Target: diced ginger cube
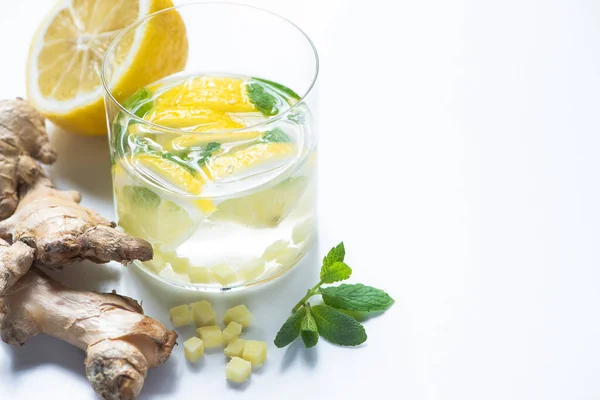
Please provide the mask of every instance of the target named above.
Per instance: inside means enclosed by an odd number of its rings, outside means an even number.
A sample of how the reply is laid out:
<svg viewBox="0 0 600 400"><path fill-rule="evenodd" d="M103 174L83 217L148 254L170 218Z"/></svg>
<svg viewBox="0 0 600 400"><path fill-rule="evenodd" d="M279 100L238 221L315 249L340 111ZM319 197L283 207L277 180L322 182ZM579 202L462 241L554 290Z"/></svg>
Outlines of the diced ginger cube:
<svg viewBox="0 0 600 400"><path fill-rule="evenodd" d="M289 247L281 253L276 257L275 261L282 265L283 267L287 267L295 263L301 256L301 251L297 248Z"/></svg>
<svg viewBox="0 0 600 400"><path fill-rule="evenodd" d="M187 274L180 274L175 272L170 268L164 268L158 275L167 280L183 283L191 283Z"/></svg>
<svg viewBox="0 0 600 400"><path fill-rule="evenodd" d="M168 260L170 264L173 271L180 274L186 274L188 273L188 269L190 265L190 261L188 258L182 257L173 256L168 258Z"/></svg>
<svg viewBox="0 0 600 400"><path fill-rule="evenodd" d="M253 340L246 340L244 344L244 350L243 348L242 358L250 362L254 366L259 366L263 364L266 359L267 353L267 346L266 342Z"/></svg>
<svg viewBox="0 0 600 400"><path fill-rule="evenodd" d="M282 239L274 242L266 248L262 256L265 261L269 261L273 260L282 252L288 247L289 243L288 241Z"/></svg>
<svg viewBox="0 0 600 400"><path fill-rule="evenodd" d="M244 346L245 340L243 339L237 338L233 340L225 347L224 352L226 356L231 357L242 357Z"/></svg>
<svg viewBox="0 0 600 400"><path fill-rule="evenodd" d="M246 306L243 304L229 309L225 313L223 321L225 325L228 325L231 321L235 321L245 328L249 326L253 316Z"/></svg>
<svg viewBox="0 0 600 400"><path fill-rule="evenodd" d="M191 304L190 307L192 311L193 319L197 326L199 327L215 325L216 323L216 314L211 304L207 300L202 300Z"/></svg>
<svg viewBox="0 0 600 400"><path fill-rule="evenodd" d="M203 340L205 348L211 348L220 346L223 344L222 335L221 329L217 326L208 326L204 327L201 327L197 329L200 338Z"/></svg>
<svg viewBox="0 0 600 400"><path fill-rule="evenodd" d="M184 351L186 359L191 362L197 362L204 354L204 343L200 338L196 337L192 337L185 341L183 345L184 345Z"/></svg>
<svg viewBox="0 0 600 400"><path fill-rule="evenodd" d="M311 236L315 230L315 226L312 220L310 218L298 223L293 229L292 234L292 238L293 242L297 244L302 242Z"/></svg>
<svg viewBox="0 0 600 400"><path fill-rule="evenodd" d="M165 268L167 262L163 255L162 254L158 252L154 252L152 260L147 261L142 263L143 265L155 273L158 274Z"/></svg>
<svg viewBox="0 0 600 400"><path fill-rule="evenodd" d="M223 341L224 343L228 343L232 340L236 338L241 334L242 330L242 325L234 321L231 321L223 331L222 333Z"/></svg>
<svg viewBox="0 0 600 400"><path fill-rule="evenodd" d="M210 283L212 279L211 278L209 269L205 267L199 266L189 266L187 272L191 282L194 283Z"/></svg>
<svg viewBox="0 0 600 400"><path fill-rule="evenodd" d="M185 304L170 309L170 316L174 326L179 327L188 325L192 323L192 314L187 304Z"/></svg>
<svg viewBox="0 0 600 400"><path fill-rule="evenodd" d="M234 282L238 280L236 272L230 265L226 263L222 263L211 267L211 272L214 279L222 285L225 286Z"/></svg>
<svg viewBox="0 0 600 400"><path fill-rule="evenodd" d="M242 266L239 270L240 274L245 281L249 281L253 280L259 276L264 272L265 268L265 263L264 259L260 258L255 258L250 261Z"/></svg>
<svg viewBox="0 0 600 400"><path fill-rule="evenodd" d="M227 364L226 369L226 376L227 380L237 383L242 383L248 379L251 373L252 366L250 362L238 357L232 357L231 361Z"/></svg>

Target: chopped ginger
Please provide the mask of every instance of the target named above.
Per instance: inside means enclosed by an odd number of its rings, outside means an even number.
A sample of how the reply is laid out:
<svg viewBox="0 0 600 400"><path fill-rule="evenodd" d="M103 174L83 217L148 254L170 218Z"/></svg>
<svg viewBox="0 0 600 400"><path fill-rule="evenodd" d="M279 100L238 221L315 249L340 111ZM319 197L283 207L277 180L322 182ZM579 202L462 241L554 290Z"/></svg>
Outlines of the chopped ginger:
<svg viewBox="0 0 600 400"><path fill-rule="evenodd" d="M266 248L262 256L265 261L271 261L273 260L288 247L289 243L288 241L282 239L274 242Z"/></svg>
<svg viewBox="0 0 600 400"><path fill-rule="evenodd" d="M244 265L240 268L239 272L242 277L245 281L250 281L258 277L264 272L265 268L265 263L264 259L260 258L255 258Z"/></svg>
<svg viewBox="0 0 600 400"><path fill-rule="evenodd" d="M174 326L179 327L188 325L192 323L192 314L187 304L181 305L170 309L170 316Z"/></svg>
<svg viewBox="0 0 600 400"><path fill-rule="evenodd" d="M289 247L286 249L276 257L275 261L281 265L285 267L292 265L295 262L301 257L301 251L297 248Z"/></svg>
<svg viewBox="0 0 600 400"><path fill-rule="evenodd" d="M237 338L233 340L225 347L224 352L226 356L231 357L242 357L244 346L245 340L243 339Z"/></svg>
<svg viewBox="0 0 600 400"><path fill-rule="evenodd" d="M211 305L208 301L203 300L198 302L193 303L190 305L192 312L193 319L197 326L200 327L215 325L216 323L216 314Z"/></svg>
<svg viewBox="0 0 600 400"><path fill-rule="evenodd" d="M232 357L231 361L227 364L226 369L226 376L227 380L237 383L242 383L248 379L251 373L252 366L250 362L238 357Z"/></svg>
<svg viewBox="0 0 600 400"><path fill-rule="evenodd" d="M178 257L174 256L176 257L169 257L168 260L170 262L172 270L177 273L180 274L186 274L190 265L190 261L188 258L182 257Z"/></svg>
<svg viewBox="0 0 600 400"><path fill-rule="evenodd" d="M204 354L204 343L200 338L196 337L192 337L184 342L184 351L186 359L191 362L197 362Z"/></svg>
<svg viewBox="0 0 600 400"><path fill-rule="evenodd" d="M250 340L246 340L244 344L244 350L243 348L242 358L250 362L254 366L259 366L263 364L266 359L267 353L267 344L262 341Z"/></svg>
<svg viewBox="0 0 600 400"><path fill-rule="evenodd" d="M293 229L292 236L293 242L297 244L302 242L308 238L313 234L315 227L313 222L311 219L307 219L297 224Z"/></svg>
<svg viewBox="0 0 600 400"><path fill-rule="evenodd" d="M230 265L226 263L222 263L214 266L211 269L212 275L217 282L224 286L232 283L238 280L237 275L234 269Z"/></svg>
<svg viewBox="0 0 600 400"><path fill-rule="evenodd" d="M233 340L235 339L241 334L242 330L242 325L234 321L231 321L223 331L222 334L223 341L224 343L228 343Z"/></svg>
<svg viewBox="0 0 600 400"><path fill-rule="evenodd" d="M194 283L207 283L211 282L211 278L210 273L208 268L200 266L190 266L187 272L191 282Z"/></svg>
<svg viewBox="0 0 600 400"><path fill-rule="evenodd" d="M232 308L226 311L223 321L225 325L228 325L231 321L235 321L245 328L249 326L253 316L245 305L243 304Z"/></svg>
<svg viewBox="0 0 600 400"><path fill-rule="evenodd" d="M197 331L201 339L203 340L205 348L211 348L220 346L223 344L222 335L221 329L217 326L207 326L205 327L201 327L197 329Z"/></svg>

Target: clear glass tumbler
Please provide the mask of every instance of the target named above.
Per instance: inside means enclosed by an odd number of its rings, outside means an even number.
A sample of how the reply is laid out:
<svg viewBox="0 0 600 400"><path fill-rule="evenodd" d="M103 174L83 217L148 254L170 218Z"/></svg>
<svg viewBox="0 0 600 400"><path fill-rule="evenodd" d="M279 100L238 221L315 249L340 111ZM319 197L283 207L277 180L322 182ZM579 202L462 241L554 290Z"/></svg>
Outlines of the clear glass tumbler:
<svg viewBox="0 0 600 400"><path fill-rule="evenodd" d="M119 34L107 49L102 70L112 167L114 198L119 227L128 233L148 240L154 247L154 260L136 264L144 271L164 282L191 290L218 291L244 288L272 280L292 268L309 249L314 239L316 223L316 133L314 123L314 88L318 73L318 57L312 42L304 32L285 18L259 8L225 3L195 3L159 11L137 22ZM182 27L186 33L178 43L178 62L165 63L165 49L143 54L147 75L129 76L126 72L138 45L150 35L182 35Z"/></svg>

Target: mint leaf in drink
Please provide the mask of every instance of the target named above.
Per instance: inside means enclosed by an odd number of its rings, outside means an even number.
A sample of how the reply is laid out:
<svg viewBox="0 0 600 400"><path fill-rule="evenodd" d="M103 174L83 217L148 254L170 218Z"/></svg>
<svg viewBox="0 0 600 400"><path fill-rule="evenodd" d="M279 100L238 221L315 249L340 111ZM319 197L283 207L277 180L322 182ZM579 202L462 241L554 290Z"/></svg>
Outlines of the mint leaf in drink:
<svg viewBox="0 0 600 400"><path fill-rule="evenodd" d="M217 142L209 142L203 150L199 158L198 159L198 165L201 166L205 165L209 158L213 156L213 154L221 148L221 144Z"/></svg>
<svg viewBox="0 0 600 400"><path fill-rule="evenodd" d="M320 274L321 282L325 284L329 284L345 280L351 276L352 270L349 266L342 262L337 261L332 264L327 264L323 265L322 269Z"/></svg>
<svg viewBox="0 0 600 400"><path fill-rule="evenodd" d="M270 86L288 97L290 97L296 100L300 100L301 98L296 92L289 88L285 86L275 82L268 80L255 77L251 79L261 82Z"/></svg>
<svg viewBox="0 0 600 400"><path fill-rule="evenodd" d="M308 304L303 307L306 311L301 323L300 331L300 335L304 344L306 348L310 348L315 346L318 341L319 335L316 323L311 313L311 308Z"/></svg>
<svg viewBox="0 0 600 400"><path fill-rule="evenodd" d="M291 142L291 140L287 134L280 128L275 128L273 129L268 131L263 134L260 140L262 142L276 142L287 143Z"/></svg>
<svg viewBox="0 0 600 400"><path fill-rule="evenodd" d="M152 98L153 94L149 89L143 88L136 92L128 98L123 102L123 107L130 111L139 118L143 118L146 113L150 111L153 107L153 103Z"/></svg>
<svg viewBox="0 0 600 400"><path fill-rule="evenodd" d="M361 344L366 341L367 335L363 326L353 318L327 305L316 305L311 308L312 314L316 323L320 336L332 343L344 346L355 346Z"/></svg>
<svg viewBox="0 0 600 400"><path fill-rule="evenodd" d="M301 325L304 317L306 313L306 309L302 307L292 314L283 325L277 334L274 343L279 349L286 346L293 342L300 334Z"/></svg>
<svg viewBox="0 0 600 400"><path fill-rule="evenodd" d="M186 162L187 155L185 153L181 153L175 154L165 151L164 150L161 154L162 157L179 165L183 168L185 169L193 175L197 175L197 171Z"/></svg>
<svg viewBox="0 0 600 400"><path fill-rule="evenodd" d="M319 291L325 303L330 306L336 308L351 311L364 311L368 312L375 311L383 311L392 305L394 301L387 293L382 290L369 286L364 285L360 284L342 284L336 287L332 287L320 288Z"/></svg>
<svg viewBox="0 0 600 400"><path fill-rule="evenodd" d="M336 246L331 249L328 254L324 257L323 261L323 265L330 265L336 262L343 262L345 257L345 249L343 241Z"/></svg>
<svg viewBox="0 0 600 400"><path fill-rule="evenodd" d="M272 116L278 113L277 103L277 99L272 95L266 91L264 87L260 84L256 83L249 83L247 86L247 92L250 100L263 115L268 116Z"/></svg>

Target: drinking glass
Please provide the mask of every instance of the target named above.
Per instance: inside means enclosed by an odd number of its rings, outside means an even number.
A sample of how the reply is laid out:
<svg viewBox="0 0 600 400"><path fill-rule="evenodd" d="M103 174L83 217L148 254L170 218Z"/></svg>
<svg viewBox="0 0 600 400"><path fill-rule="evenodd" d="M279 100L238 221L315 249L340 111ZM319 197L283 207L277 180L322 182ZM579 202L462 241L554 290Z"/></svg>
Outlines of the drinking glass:
<svg viewBox="0 0 600 400"><path fill-rule="evenodd" d="M181 288L202 291L220 291L246 288L272 280L294 267L312 246L316 231L316 139L314 89L318 73L318 55L309 37L292 22L274 13L250 6L222 3L194 3L159 11L137 22L120 33L107 49L102 68L115 204L118 226L126 232L149 241L154 249L153 261L135 263L139 268L159 280ZM248 121L242 128L195 131L153 121L133 110L127 103L157 82L185 82L206 77L243 77L246 86L258 81L290 103L276 114ZM152 72L163 61L148 54L146 62L150 77L128 77L125 72L132 56L124 56L123 48L135 48L136 42L149 28L157 35L168 35L170 26L179 18L184 22L189 50L184 66L168 76L153 76ZM170 162L181 154L206 154L211 146L218 148L219 157L206 156L200 169L181 168ZM240 174L229 174L238 164L264 165ZM218 177L208 178L204 171L220 164ZM154 169L139 161L153 156ZM268 141L282 132L286 134L277 144ZM197 142L207 145L195 153ZM171 167L182 169L180 174L170 171ZM122 85L121 79L130 79L129 85ZM232 138L242 138L231 147ZM201 191L186 190L201 185ZM274 152L283 152L285 156L273 156ZM173 148L175 142L179 144L176 153ZM172 183L185 182L183 186Z"/></svg>

